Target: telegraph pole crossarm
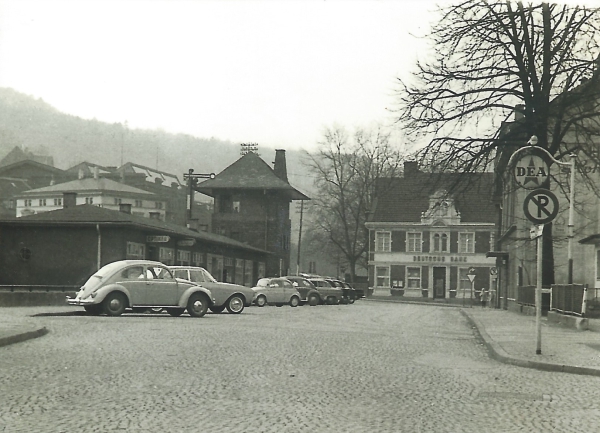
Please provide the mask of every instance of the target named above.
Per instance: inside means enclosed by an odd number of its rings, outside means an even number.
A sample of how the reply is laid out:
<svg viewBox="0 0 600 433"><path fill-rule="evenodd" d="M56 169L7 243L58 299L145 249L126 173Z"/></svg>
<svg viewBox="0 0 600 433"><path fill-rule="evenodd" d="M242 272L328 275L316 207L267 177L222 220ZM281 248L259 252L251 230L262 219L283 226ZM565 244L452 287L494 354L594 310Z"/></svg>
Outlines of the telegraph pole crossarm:
<svg viewBox="0 0 600 433"><path fill-rule="evenodd" d="M187 213L187 217L188 221L192 219L193 198L194 194L194 188L197 184L199 179L215 179L215 173L194 173L194 171L191 167L186 174L185 172L183 175L184 180L187 180L188 186L188 194Z"/></svg>

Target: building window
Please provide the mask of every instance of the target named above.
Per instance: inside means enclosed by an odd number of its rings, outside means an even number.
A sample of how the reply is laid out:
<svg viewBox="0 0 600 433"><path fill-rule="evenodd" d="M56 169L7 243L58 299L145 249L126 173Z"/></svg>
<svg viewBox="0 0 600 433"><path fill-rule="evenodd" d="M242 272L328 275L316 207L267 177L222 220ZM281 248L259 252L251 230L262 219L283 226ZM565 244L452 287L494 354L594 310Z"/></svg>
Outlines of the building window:
<svg viewBox="0 0 600 433"><path fill-rule="evenodd" d="M391 252L391 232L379 231L375 233L375 252Z"/></svg>
<svg viewBox="0 0 600 433"><path fill-rule="evenodd" d="M159 261L166 265L173 265L174 263L174 249L170 248L162 247L159 250Z"/></svg>
<svg viewBox="0 0 600 433"><path fill-rule="evenodd" d="M421 268L419 267L407 267L407 288L421 288Z"/></svg>
<svg viewBox="0 0 600 433"><path fill-rule="evenodd" d="M407 233L407 252L422 252L422 234L419 232L411 232Z"/></svg>
<svg viewBox="0 0 600 433"><path fill-rule="evenodd" d="M239 259L235 259L235 279L234 283L241 285L243 285L244 273L244 267L243 269L244 264L244 260Z"/></svg>
<svg viewBox="0 0 600 433"><path fill-rule="evenodd" d="M62 206L62 198L55 198L54 201L54 205L57 206Z"/></svg>
<svg viewBox="0 0 600 433"><path fill-rule="evenodd" d="M24 202L24 207L32 207L32 200L30 199L25 199Z"/></svg>
<svg viewBox="0 0 600 433"><path fill-rule="evenodd" d="M459 253L474 253L474 244L475 234L471 232L466 233L459 233Z"/></svg>
<svg viewBox="0 0 600 433"><path fill-rule="evenodd" d="M143 207L143 205L142 200L135 200L134 205L136 207Z"/></svg>
<svg viewBox="0 0 600 433"><path fill-rule="evenodd" d="M93 197L86 197L85 200L85 204L91 204L89 205L93 204Z"/></svg>
<svg viewBox="0 0 600 433"><path fill-rule="evenodd" d="M114 198L114 204L116 205L120 205L122 203L122 199L120 198Z"/></svg>
<svg viewBox="0 0 600 433"><path fill-rule="evenodd" d="M178 250L177 253L177 265L188 266L190 265L190 261L191 255L190 251Z"/></svg>
<svg viewBox="0 0 600 433"><path fill-rule="evenodd" d="M243 284L247 286L251 286L253 282L252 281L253 265L253 261L251 260L245 260L244 269L244 279Z"/></svg>
<svg viewBox="0 0 600 433"><path fill-rule="evenodd" d="M449 243L448 241L449 237L447 233L433 233L432 238L433 236L432 247L432 252L449 252Z"/></svg>
<svg viewBox="0 0 600 433"><path fill-rule="evenodd" d="M233 213L239 213L240 211L240 201L238 200L234 200L233 203L232 207Z"/></svg>
<svg viewBox="0 0 600 433"><path fill-rule="evenodd" d="M46 199L39 199L38 204L40 206L46 206Z"/></svg>
<svg viewBox="0 0 600 433"><path fill-rule="evenodd" d="M390 268L388 267L376 267L376 286L379 287L390 287Z"/></svg>
<svg viewBox="0 0 600 433"><path fill-rule="evenodd" d="M162 209L163 207L163 202L155 202L155 208L158 209Z"/></svg>
<svg viewBox="0 0 600 433"><path fill-rule="evenodd" d="M139 260L145 259L145 245L140 243L131 242L127 242L127 250L126 259L141 259Z"/></svg>
<svg viewBox="0 0 600 433"><path fill-rule="evenodd" d="M495 251L495 234L492 230L490 233L490 240L489 251Z"/></svg>
<svg viewBox="0 0 600 433"><path fill-rule="evenodd" d="M192 264L199 267L203 265L204 263L203 258L203 254L199 252L194 252L192 255Z"/></svg>

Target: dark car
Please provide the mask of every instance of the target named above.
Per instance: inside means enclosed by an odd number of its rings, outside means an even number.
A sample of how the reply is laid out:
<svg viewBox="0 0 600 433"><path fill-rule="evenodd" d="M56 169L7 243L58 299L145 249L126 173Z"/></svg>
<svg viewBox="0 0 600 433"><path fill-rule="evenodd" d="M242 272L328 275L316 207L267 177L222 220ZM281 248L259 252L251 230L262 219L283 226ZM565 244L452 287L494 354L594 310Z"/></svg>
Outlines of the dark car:
<svg viewBox="0 0 600 433"><path fill-rule="evenodd" d="M331 305L335 305L343 302L343 290L339 287L335 287L332 283L321 277L317 277L313 276L308 278L309 281L314 284L317 289L325 299L325 303Z"/></svg>
<svg viewBox="0 0 600 433"><path fill-rule="evenodd" d="M337 279L331 278L325 278L325 280L329 282L333 286L341 289L342 291L343 297L341 301L343 303L348 303L353 304L358 297L354 288L342 281Z"/></svg>
<svg viewBox="0 0 600 433"><path fill-rule="evenodd" d="M312 306L315 306L324 303L326 300L326 295L322 294L315 286L312 282L305 278L301 276L286 276L285 278L289 280L298 291L301 297L301 303L307 303Z"/></svg>

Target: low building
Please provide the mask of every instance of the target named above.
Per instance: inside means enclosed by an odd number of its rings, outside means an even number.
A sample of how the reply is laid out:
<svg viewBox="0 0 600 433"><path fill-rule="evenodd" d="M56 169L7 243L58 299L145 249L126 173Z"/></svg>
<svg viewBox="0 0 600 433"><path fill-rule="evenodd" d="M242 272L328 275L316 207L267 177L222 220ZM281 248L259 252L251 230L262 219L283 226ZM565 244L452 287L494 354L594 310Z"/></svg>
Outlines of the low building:
<svg viewBox="0 0 600 433"><path fill-rule="evenodd" d="M69 206L69 200L63 201L67 208L18 218L0 220L0 268L4 270L0 275L0 286L65 286L80 285L98 269L108 263L125 259L145 259L159 261L168 265L192 265L205 267L219 280L251 286L265 274L265 263L270 253L217 234L193 231L181 226L154 219L141 217L130 214L128 206L123 206L121 212L92 205Z"/></svg>
<svg viewBox="0 0 600 433"><path fill-rule="evenodd" d="M88 204L119 211L121 204L129 204L134 215L165 220L166 203L153 193L105 178L92 177L80 179L22 192L13 198L16 200L16 216L20 217L64 208L63 199L75 201L70 205Z"/></svg>
<svg viewBox="0 0 600 433"><path fill-rule="evenodd" d="M496 213L492 199L494 173L454 174L424 173L419 170L416 162L406 162L403 178L379 179L377 197L373 211L366 225L369 231L369 285L376 289L388 291L393 287L404 290L406 296L426 296L431 298L474 297L482 289L495 290L495 259L486 257L486 253L493 249L494 241ZM473 284L468 274L474 275Z"/></svg>

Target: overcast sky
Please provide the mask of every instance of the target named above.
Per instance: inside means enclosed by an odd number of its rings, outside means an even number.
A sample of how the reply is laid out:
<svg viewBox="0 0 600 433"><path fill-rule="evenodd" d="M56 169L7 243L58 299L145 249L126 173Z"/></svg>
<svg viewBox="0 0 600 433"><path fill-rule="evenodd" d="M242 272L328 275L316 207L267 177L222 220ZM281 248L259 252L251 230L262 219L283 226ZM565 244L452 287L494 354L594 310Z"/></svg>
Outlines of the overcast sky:
<svg viewBox="0 0 600 433"><path fill-rule="evenodd" d="M336 123L349 127L368 126L374 122L390 122L396 78L409 72L425 43L409 35L424 33L432 16L426 12L435 8L433 3L425 1L272 1L144 0L114 1L0 0L0 85L41 98L63 112L109 122L128 122L129 127L157 129L239 142L257 142L268 147L311 148L320 137L324 127Z"/></svg>
<svg viewBox="0 0 600 433"><path fill-rule="evenodd" d="M41 98L63 112L108 122L127 122L130 128L162 129L206 138L214 137L235 142L257 142L260 146L311 149L320 138L324 127L337 123L347 127L368 126L376 122L391 123L397 77L407 77L417 58L425 55L426 41L410 35L423 35L434 18L435 4L428 0L331 1L315 0L290 1L128 0L115 1L0 0L0 85Z"/></svg>

